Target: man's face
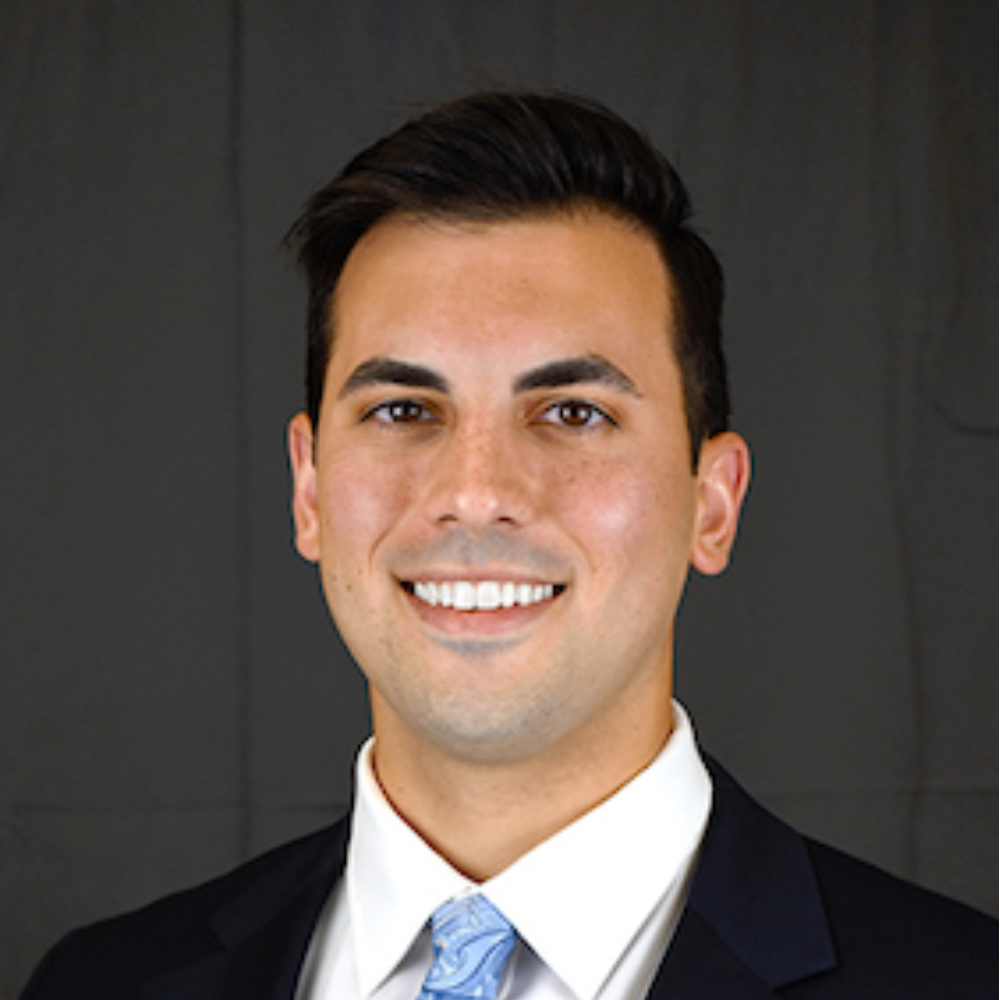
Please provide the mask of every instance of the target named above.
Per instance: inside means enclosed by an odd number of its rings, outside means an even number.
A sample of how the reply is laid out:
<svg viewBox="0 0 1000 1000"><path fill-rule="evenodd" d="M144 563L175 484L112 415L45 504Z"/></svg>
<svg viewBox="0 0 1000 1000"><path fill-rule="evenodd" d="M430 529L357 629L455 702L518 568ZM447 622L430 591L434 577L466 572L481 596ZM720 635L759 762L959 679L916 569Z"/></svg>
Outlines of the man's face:
<svg viewBox="0 0 1000 1000"><path fill-rule="evenodd" d="M376 730L391 726L469 760L510 760L636 723L638 716L669 699L674 618L690 562L712 573L724 567L747 471L714 459L693 474L680 377L670 338L673 321L667 273L650 236L597 212L493 224L443 224L393 218L374 227L354 249L340 279L334 307L335 338L316 435L303 414L294 420L290 432L298 548L307 559L319 561L328 604L341 633L369 680Z"/></svg>

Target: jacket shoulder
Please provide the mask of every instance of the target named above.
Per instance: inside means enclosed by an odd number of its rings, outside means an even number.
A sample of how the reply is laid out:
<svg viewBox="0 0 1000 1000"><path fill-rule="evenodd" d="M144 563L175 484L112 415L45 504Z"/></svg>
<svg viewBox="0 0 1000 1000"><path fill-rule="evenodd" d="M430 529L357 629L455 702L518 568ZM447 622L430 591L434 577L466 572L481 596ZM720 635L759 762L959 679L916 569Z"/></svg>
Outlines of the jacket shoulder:
<svg viewBox="0 0 1000 1000"><path fill-rule="evenodd" d="M809 839L805 840L820 889L838 956L839 989L848 991L843 995L864 996L866 987L880 982L898 989L904 985L911 997L960 996L964 998L996 997L996 920L972 908L920 887L829 846Z"/></svg>
<svg viewBox="0 0 1000 1000"><path fill-rule="evenodd" d="M707 920L727 945L771 989L796 1000L905 997L914 1000L955 996L968 1000L996 996L995 920L967 906L914 885L861 860L800 834L752 798L720 764L708 757L715 799L689 904Z"/></svg>
<svg viewBox="0 0 1000 1000"><path fill-rule="evenodd" d="M44 956L22 994L22 1000L77 1000L82 996L113 1000L136 997L147 980L178 967L194 963L219 951L219 918L234 901L263 889L269 898L300 885L318 870L337 865L346 840L346 819L337 824L280 846L204 883L167 895L140 908L69 932Z"/></svg>

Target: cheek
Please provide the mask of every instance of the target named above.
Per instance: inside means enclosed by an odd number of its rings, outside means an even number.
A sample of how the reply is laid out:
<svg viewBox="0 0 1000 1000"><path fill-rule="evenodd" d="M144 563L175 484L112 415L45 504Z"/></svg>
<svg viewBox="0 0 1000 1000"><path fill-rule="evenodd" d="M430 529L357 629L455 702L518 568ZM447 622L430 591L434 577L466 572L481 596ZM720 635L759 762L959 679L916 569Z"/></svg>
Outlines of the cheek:
<svg viewBox="0 0 1000 1000"><path fill-rule="evenodd" d="M648 462L648 458L627 465L593 470L583 476L575 476L564 482L562 506L564 523L587 554L592 570L603 575L646 575L646 568L655 575L666 573L672 577L680 570L679 563L683 561L685 574L690 545L694 511L694 478Z"/></svg>
<svg viewBox="0 0 1000 1000"><path fill-rule="evenodd" d="M322 560L327 567L355 576L364 576L370 567L373 553L381 540L398 520L408 501L408 479L400 468L333 456L325 465L320 485L321 525L320 543Z"/></svg>

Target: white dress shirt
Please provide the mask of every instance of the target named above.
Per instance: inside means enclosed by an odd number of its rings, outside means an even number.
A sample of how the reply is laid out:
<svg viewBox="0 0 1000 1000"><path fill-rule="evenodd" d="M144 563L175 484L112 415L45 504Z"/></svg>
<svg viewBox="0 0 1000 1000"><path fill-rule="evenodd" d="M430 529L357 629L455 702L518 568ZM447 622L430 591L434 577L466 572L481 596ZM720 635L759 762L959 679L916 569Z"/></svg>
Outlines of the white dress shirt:
<svg viewBox="0 0 1000 1000"><path fill-rule="evenodd" d="M692 727L683 707L674 702L674 730L658 758L619 791L481 885L468 880L428 846L395 811L382 792L372 769L372 740L361 749L356 766L356 796L345 873L327 904L313 936L297 993L297 1000L416 1000L432 961L429 919L438 905L472 890L484 893L513 925L520 935L502 984L499 1000L636 1000L646 994L678 922L711 803L711 782L697 749Z"/></svg>

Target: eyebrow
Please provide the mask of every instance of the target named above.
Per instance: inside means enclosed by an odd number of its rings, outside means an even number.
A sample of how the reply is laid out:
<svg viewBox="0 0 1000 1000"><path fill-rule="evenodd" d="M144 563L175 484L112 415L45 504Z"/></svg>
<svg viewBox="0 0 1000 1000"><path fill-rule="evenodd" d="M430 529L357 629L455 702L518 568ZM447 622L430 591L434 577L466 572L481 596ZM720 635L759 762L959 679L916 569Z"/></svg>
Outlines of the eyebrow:
<svg viewBox="0 0 1000 1000"><path fill-rule="evenodd" d="M514 382L515 394L538 389L553 388L582 383L599 383L639 398L641 394L632 379L616 365L599 355L592 354L555 360L523 373Z"/></svg>
<svg viewBox="0 0 1000 1000"><path fill-rule="evenodd" d="M350 375L339 392L339 399L366 387L381 384L393 384L410 387L428 389L446 394L450 387L446 379L438 373L426 367L386 357L375 357L360 364Z"/></svg>
<svg viewBox="0 0 1000 1000"><path fill-rule="evenodd" d="M559 359L545 363L518 376L513 384L514 394L586 383L599 383L636 397L642 396L632 379L616 365L599 355L591 355ZM424 366L387 357L375 357L361 363L350 375L339 392L340 399L366 387L383 384L388 384L427 389L445 394L450 391L450 384L440 373Z"/></svg>

